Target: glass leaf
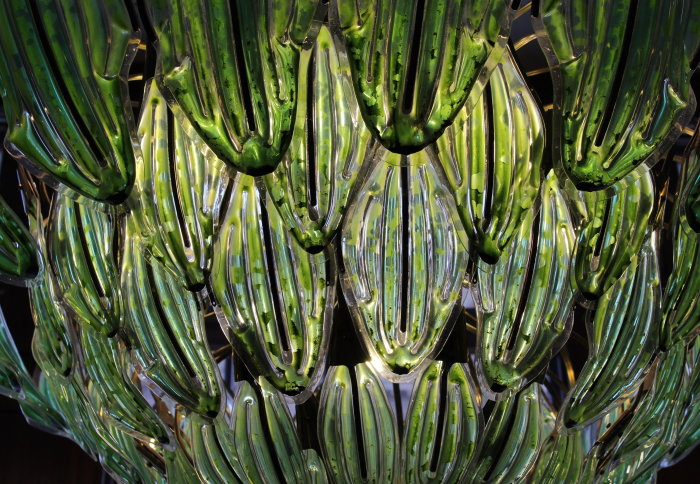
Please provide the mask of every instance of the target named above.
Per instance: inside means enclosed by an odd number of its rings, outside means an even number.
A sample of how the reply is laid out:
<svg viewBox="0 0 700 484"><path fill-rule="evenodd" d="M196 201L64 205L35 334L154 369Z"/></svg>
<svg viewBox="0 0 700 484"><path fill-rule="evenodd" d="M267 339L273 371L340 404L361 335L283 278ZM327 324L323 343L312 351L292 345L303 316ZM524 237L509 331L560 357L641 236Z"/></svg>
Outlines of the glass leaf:
<svg viewBox="0 0 700 484"><path fill-rule="evenodd" d="M22 283L35 277L39 272L39 263L37 257L37 248L36 243L23 223L4 199L0 196L0 277L4 282L15 283ZM0 162L3 157L0 153Z"/></svg>

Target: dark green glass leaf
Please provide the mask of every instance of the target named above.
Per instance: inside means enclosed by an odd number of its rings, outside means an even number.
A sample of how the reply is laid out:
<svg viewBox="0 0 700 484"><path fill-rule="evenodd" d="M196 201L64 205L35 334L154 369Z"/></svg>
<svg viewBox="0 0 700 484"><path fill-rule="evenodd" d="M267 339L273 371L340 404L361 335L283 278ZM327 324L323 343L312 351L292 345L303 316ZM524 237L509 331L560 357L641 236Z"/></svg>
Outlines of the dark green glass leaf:
<svg viewBox="0 0 700 484"><path fill-rule="evenodd" d="M188 137L179 123L174 119L155 83L151 82L148 87L139 123L138 134L144 161L137 165L134 191L138 199L131 215L136 231L154 257L170 268L181 279L184 286L195 289L204 286L211 268L214 227L226 188L229 182L224 164L216 158L206 159L202 153L202 144L198 136Z"/></svg>
<svg viewBox="0 0 700 484"><path fill-rule="evenodd" d="M660 289L659 272L655 246L647 241L636 267L630 266L620 279L598 300L595 310L589 314L588 329L588 357L560 413L561 424L568 427L581 426L604 415L614 406L633 392L640 385L648 370L659 344L660 332L659 310L660 302Z"/></svg>
<svg viewBox="0 0 700 484"><path fill-rule="evenodd" d="M550 438L543 446L536 464L530 478L530 482L542 484L581 483L580 477L583 470L586 449L584 432L575 432L570 434L559 434Z"/></svg>
<svg viewBox="0 0 700 484"><path fill-rule="evenodd" d="M439 350L443 339L449 333L455 303L460 294L468 262L467 241L452 195L435 170L434 156L425 150L409 156L394 154L379 146L370 172L347 215L342 234L342 250L345 273L342 280L345 296L353 312L355 326L376 363L397 375L413 372Z"/></svg>
<svg viewBox="0 0 700 484"><path fill-rule="evenodd" d="M306 252L286 229L274 205L264 205L253 178L239 174L234 182L229 207L215 244L211 282L219 317L231 340L253 374L265 376L280 390L296 395L315 383L314 377L322 374L335 295L335 278L333 253L328 251L313 255Z"/></svg>
<svg viewBox="0 0 700 484"><path fill-rule="evenodd" d="M439 361L433 361L418 378L414 386L406 418L406 427L404 435L402 464L405 482L428 483L462 483L465 477L465 472L475 452L482 424L475 388L466 365L454 364L450 367Z"/></svg>
<svg viewBox="0 0 700 484"><path fill-rule="evenodd" d="M466 106L460 110L454 122L436 142L438 156L456 200L459 213L472 246L482 259L493 264L513 238L524 215L533 205L539 192L541 177L541 165L545 138L544 121L537 104L515 62L510 51L506 50L502 60L494 69L484 92L474 107Z"/></svg>
<svg viewBox="0 0 700 484"><path fill-rule="evenodd" d="M339 366L330 368L325 379L319 403L318 424L319 437L322 453L329 473L338 484L395 482L399 472L399 438L396 420L381 381L369 364L362 363L352 367Z"/></svg>
<svg viewBox="0 0 700 484"><path fill-rule="evenodd" d="M492 53L498 55L507 31L509 10L503 0L440 0L436 1L390 0L335 0L330 10L331 24L340 27L351 69L354 88L364 120L374 136L393 152L413 153L435 141L463 107L472 90L480 88L477 79Z"/></svg>
<svg viewBox="0 0 700 484"><path fill-rule="evenodd" d="M131 108L126 102L126 74L139 40L132 26L126 3L121 0L69 1L37 0L7 0L0 6L0 83L3 87L3 103L9 127L5 143L11 155L23 159L35 173L45 173L87 197L116 202L123 200L130 189L134 178L133 130Z"/></svg>
<svg viewBox="0 0 700 484"><path fill-rule="evenodd" d="M19 218L4 199L0 196L0 278L7 282L21 282L35 277L39 271L39 265L37 255L37 247L35 241Z"/></svg>
<svg viewBox="0 0 700 484"><path fill-rule="evenodd" d="M218 413L221 401L220 374L209 350L204 325L204 318L194 295L184 289L173 275L156 261L148 261L142 249L127 229L126 242L122 258L122 289L125 309L124 322L134 337L133 343L135 355L145 374L167 394L180 404L196 412L212 416Z"/></svg>
<svg viewBox="0 0 700 484"><path fill-rule="evenodd" d="M157 79L162 90L174 108L183 114L215 155L240 171L251 174L268 173L275 168L289 145L294 124L300 49L314 18L317 5L316 0L239 0L235 1L175 0L154 0L149 3L158 36L159 56L159 72Z"/></svg>
<svg viewBox="0 0 700 484"><path fill-rule="evenodd" d="M574 272L576 288L588 299L596 299L609 289L628 267L637 263L642 246L648 233L647 228L649 224L655 201L654 181L649 173L645 173L640 178L629 184L610 197L604 191L592 192L581 192L581 207L583 221L579 233L574 262Z"/></svg>
<svg viewBox="0 0 700 484"><path fill-rule="evenodd" d="M359 172L368 150L372 143L370 134L365 126L354 98L347 61L336 50L332 36L326 27L322 27L312 48L304 51L301 56L295 129L289 150L273 173L264 178L271 199L276 205L284 222L301 244L308 250L316 251L326 246L336 233L345 212Z"/></svg>
<svg viewBox="0 0 700 484"><path fill-rule="evenodd" d="M569 0L561 2L549 1L544 3L539 13L553 51L557 97L555 101L555 142L564 170L576 187L582 190L595 190L609 187L627 176L643 163L655 161L654 154L667 139L675 139L680 132L677 122L691 114L694 98L690 91L691 59L695 52L691 46L685 47L686 34L700 18L689 13L694 0L661 0L651 3L634 0L604 1Z"/></svg>
<svg viewBox="0 0 700 484"><path fill-rule="evenodd" d="M106 334L113 334L119 326L121 310L118 279L117 255L114 243L116 227L116 213L109 207L105 207L106 213L78 203L65 195L58 195L54 202L47 237L47 243L50 262L56 277L57 284L67 308L80 324Z"/></svg>
<svg viewBox="0 0 700 484"><path fill-rule="evenodd" d="M495 403L486 426L480 437L479 454L473 459L471 468L467 473L467 483L484 483L503 484L523 481L536 462L542 443L547 436L547 430L541 401L542 397L540 386L533 383L518 393Z"/></svg>
<svg viewBox="0 0 700 484"><path fill-rule="evenodd" d="M478 354L483 382L495 392L518 390L534 377L559 349L568 336L571 324L570 312L573 301L573 292L569 283L569 263L573 252L575 236L567 207L554 173L550 171L541 189L541 205L524 214L523 221L509 248L508 256L502 258L493 266L481 262L478 287L481 304L478 311L479 321Z"/></svg>

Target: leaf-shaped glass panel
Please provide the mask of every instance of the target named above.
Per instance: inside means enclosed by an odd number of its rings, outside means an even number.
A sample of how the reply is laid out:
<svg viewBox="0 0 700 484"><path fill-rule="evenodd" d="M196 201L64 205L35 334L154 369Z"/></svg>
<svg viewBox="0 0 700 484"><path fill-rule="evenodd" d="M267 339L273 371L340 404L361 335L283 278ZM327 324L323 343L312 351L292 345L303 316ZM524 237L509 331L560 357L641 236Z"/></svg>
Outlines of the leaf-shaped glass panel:
<svg viewBox="0 0 700 484"><path fill-rule="evenodd" d="M537 104L514 60L510 50L506 50L501 62L495 67L479 100L473 107L466 105L436 143L438 157L455 197L459 213L471 245L483 260L494 264L514 236L525 213L533 206L539 192L541 177L541 165L545 141L544 120Z"/></svg>
<svg viewBox="0 0 700 484"><path fill-rule="evenodd" d="M428 483L438 484L445 483L462 483L465 477L465 472L475 452L482 424L476 389L472 382L467 365L455 364L449 366L440 361L433 361L416 380L407 412L403 443L403 470L405 482Z"/></svg>
<svg viewBox="0 0 700 484"><path fill-rule="evenodd" d="M352 367L339 366L330 368L325 379L319 403L318 424L319 439L323 456L329 473L338 484L395 482L399 472L399 437L396 421L381 380L369 364L362 363Z"/></svg>
<svg viewBox="0 0 700 484"><path fill-rule="evenodd" d="M627 176L643 163L651 164L666 140L678 137L684 118L692 113L694 101L690 88L691 61L695 50L686 47L685 38L691 24L700 22L699 16L689 13L694 0L660 0L651 4L634 0L604 1L568 0L560 2L544 2L539 13L550 46L544 50L553 53L550 62L554 70L555 93L554 134L555 158L560 160L563 170L579 190L596 190L609 187Z"/></svg>
<svg viewBox="0 0 700 484"><path fill-rule="evenodd" d="M265 181L270 199L276 204L285 223L297 239L307 250L316 251L326 246L335 234L340 224L367 151L372 144L371 137L360 115L353 92L346 59L337 52L333 38L326 27L322 27L312 48L305 50L302 54L300 65L299 92L294 132L289 150L273 173L266 176Z"/></svg>
<svg viewBox="0 0 700 484"><path fill-rule="evenodd" d="M574 262L574 274L576 287L587 299L596 299L609 289L628 267L637 263L645 238L655 202L655 194L653 180L649 172L624 187L610 197L604 191L592 192L581 192L582 223L579 233Z"/></svg>
<svg viewBox="0 0 700 484"><path fill-rule="evenodd" d="M251 174L268 173L275 168L289 145L294 125L300 50L314 19L317 0L238 0L232 1L180 0L154 0L149 3L158 38L158 83L174 109L185 117L215 155L240 171Z"/></svg>
<svg viewBox="0 0 700 484"><path fill-rule="evenodd" d="M412 0L334 0L330 10L331 24L339 27L352 72L352 80L363 117L372 134L390 150L403 153L413 153L435 141L463 107L473 89L480 89L479 76L491 55L495 58L500 54L509 25L509 11L504 0L442 0L438 1Z"/></svg>
<svg viewBox="0 0 700 484"><path fill-rule="evenodd" d="M122 288L125 312L124 323L133 337L133 351L144 373L167 394L180 404L194 411L211 417L218 413L221 401L220 375L210 352L205 332L203 315L194 295L184 289L173 275L156 261L148 261L141 247L127 229L122 262Z"/></svg>
<svg viewBox="0 0 700 484"><path fill-rule="evenodd" d="M45 173L80 193L93 199L120 202L128 193L134 180L133 119L127 99L126 75L139 40L133 27L126 3L121 0L68 1L38 0L9 0L0 5L0 82L9 129L5 139L5 146L14 157L21 158L31 170L46 179Z"/></svg>
<svg viewBox="0 0 700 484"><path fill-rule="evenodd" d="M427 149L412 155L395 155L379 145L368 176L353 202L345 220L342 235L342 251L345 273L341 279L346 299L351 309L356 328L377 366L395 374L386 376L393 379L414 371L438 351L453 322L453 310L459 296L468 261L467 241L452 195L436 170L434 157Z"/></svg>
<svg viewBox="0 0 700 484"><path fill-rule="evenodd" d="M137 166L134 190L138 198L132 217L139 234L144 240L154 257L172 269L186 287L199 288L204 285L211 268L214 225L229 181L223 162L216 158L205 159L198 136L187 136L180 124L173 116L155 83L151 82L145 95L138 130L143 159Z"/></svg>
<svg viewBox="0 0 700 484"><path fill-rule="evenodd" d="M105 206L107 211L103 212L79 203L64 194L57 194L52 211L47 236L48 251L51 264L66 307L81 325L86 325L105 334L114 334L118 328L121 314L116 247L114 242L117 222L115 210Z"/></svg>
<svg viewBox="0 0 700 484"><path fill-rule="evenodd" d="M39 263L37 257L37 247L34 240L23 223L4 199L0 196L0 277L4 282L15 283L22 283L35 277L39 271ZM2 157L0 154L0 162Z"/></svg>
<svg viewBox="0 0 700 484"><path fill-rule="evenodd" d="M478 284L478 293L482 303L478 308L479 327L477 353L480 364L479 374L486 386L495 392L518 390L537 374L567 339L571 325L570 313L573 301L573 292L569 283L569 266L574 246L574 233L567 206L554 174L551 170L541 189L541 206L531 210L524 216L523 221L509 248L509 253L492 266L482 263Z"/></svg>
<svg viewBox="0 0 700 484"><path fill-rule="evenodd" d="M635 390L640 385L648 370L658 346L660 336L658 314L660 303L660 281L655 246L647 242L636 266L630 266L621 278L598 300L594 311L590 312L588 324L588 357L560 412L560 424L567 427L582 426L602 416Z"/></svg>
<svg viewBox="0 0 700 484"><path fill-rule="evenodd" d="M240 174L234 181L229 206L215 245L211 282L218 316L226 333L253 374L265 376L278 388L291 394L299 394L310 385L315 383L314 377L322 373L335 295L335 276L332 251L313 254L306 252L286 229L274 205L265 205L252 177Z"/></svg>

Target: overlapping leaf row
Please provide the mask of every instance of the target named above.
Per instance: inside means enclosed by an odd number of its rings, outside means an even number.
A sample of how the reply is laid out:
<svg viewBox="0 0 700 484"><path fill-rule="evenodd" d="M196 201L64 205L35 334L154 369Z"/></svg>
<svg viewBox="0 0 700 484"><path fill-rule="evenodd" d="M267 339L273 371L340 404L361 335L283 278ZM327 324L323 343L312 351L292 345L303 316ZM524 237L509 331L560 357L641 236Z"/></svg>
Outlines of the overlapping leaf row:
<svg viewBox="0 0 700 484"><path fill-rule="evenodd" d="M9 127L4 146L32 172L20 169L29 228L3 202L0 217L0 273L6 281L28 284L35 327L32 349L40 373L33 379L21 359L4 320L0 318L0 392L18 400L29 422L72 438L121 482L181 482L621 482L650 480L658 468L683 458L700 439L700 337L698 201L700 133L687 144L679 181L670 165L649 173L640 169L660 158L692 115L693 97L689 82L700 38L700 16L690 0L661 0L652 8L637 2L548 1L513 13L505 2L314 0L150 1L142 11L120 1L77 2L5 1L0 19L0 82ZM550 127L506 40L512 18L530 13L550 62L556 103ZM130 118L126 76L144 24L152 21L158 55L155 78L147 80L137 121ZM569 362L586 331L588 357L577 367ZM225 344L213 345L220 326Z"/></svg>

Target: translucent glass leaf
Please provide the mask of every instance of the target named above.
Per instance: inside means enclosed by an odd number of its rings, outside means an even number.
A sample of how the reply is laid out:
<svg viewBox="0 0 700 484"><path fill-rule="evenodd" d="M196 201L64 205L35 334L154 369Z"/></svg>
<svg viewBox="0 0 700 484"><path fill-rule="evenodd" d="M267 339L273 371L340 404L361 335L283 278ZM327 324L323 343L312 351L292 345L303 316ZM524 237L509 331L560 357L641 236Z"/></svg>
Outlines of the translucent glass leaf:
<svg viewBox="0 0 700 484"><path fill-rule="evenodd" d="M356 328L376 364L398 375L413 372L439 350L443 339L449 332L454 307L460 292L468 261L467 242L451 193L434 168L434 157L426 150L409 156L393 154L380 147L376 153L372 168L347 214L342 234L342 251L345 273L342 282L345 295L352 312Z"/></svg>
<svg viewBox="0 0 700 484"><path fill-rule="evenodd" d="M554 80L556 85L554 142L564 170L576 187L582 190L595 190L609 187L624 178L643 163L655 161L654 156L667 138L676 139L684 118L693 112L694 98L690 91L691 60L695 51L685 44L686 33L699 19L689 13L693 0L663 0L649 4L635 0L607 1L570 0L565 2L545 2L539 14L553 51Z"/></svg>
<svg viewBox="0 0 700 484"><path fill-rule="evenodd" d="M121 310L118 279L117 255L114 240L116 236L116 212L106 207L107 211L103 212L77 202L65 195L58 195L53 204L50 227L46 236L51 267L55 274L57 284L66 307L81 325L85 325L105 334L114 334L119 327Z"/></svg>
<svg viewBox="0 0 700 484"><path fill-rule="evenodd" d="M546 484L552 484L586 482L580 481L585 455L585 437L582 432L567 434L559 434L549 439L544 445L541 451L537 462L530 478L531 482Z"/></svg>
<svg viewBox="0 0 700 484"><path fill-rule="evenodd" d="M3 3L0 13L0 82L9 129L5 139L5 146L14 157L20 158L36 173L45 178L45 173L87 197L119 203L126 197L134 180L133 126L131 108L126 101L126 74L139 41L131 22L126 4L120 0L103 0L72 2L56 2L49 0L12 0Z"/></svg>
<svg viewBox="0 0 700 484"><path fill-rule="evenodd" d="M155 0L149 3L158 37L159 50L157 79L162 90L175 109L186 117L192 127L218 157L244 173L255 174L269 173L275 168L289 145L294 125L300 50L313 21L317 5L316 0L238 0L233 2L194 0Z"/></svg>
<svg viewBox="0 0 700 484"><path fill-rule="evenodd" d="M491 263L495 262L513 238L524 215L534 204L539 192L541 177L541 166L545 140L544 121L538 106L510 52L506 50L501 62L495 67L480 99L473 107L466 106L460 110L454 122L436 142L438 157L455 197L459 214L472 246L482 259Z"/></svg>
<svg viewBox="0 0 700 484"><path fill-rule="evenodd" d="M508 256L502 258L494 265L480 264L483 273L479 275L478 292L482 305L478 308L479 326L477 353L481 368L480 376L487 387L496 392L518 390L540 371L566 340L571 326L570 313L573 301L573 292L569 284L569 266L574 246L574 232L567 207L554 175L551 171L542 186L540 207L525 214L523 221L509 248Z"/></svg>
<svg viewBox="0 0 700 484"><path fill-rule="evenodd" d="M479 89L478 77L491 55L497 58L507 33L509 10L503 0L482 1L444 0L433 2L402 0L393 1L335 0L330 10L330 23L339 27L352 72L353 84L363 117L372 134L390 150L403 153L413 153L435 141L453 120L466 101L472 89Z"/></svg>
<svg viewBox="0 0 700 484"><path fill-rule="evenodd" d="M194 295L184 289L173 275L156 261L148 261L140 247L128 231L122 259L122 288L125 308L124 323L133 337L133 351L145 374L178 403L194 411L211 416L218 414L221 401L220 374L209 349L205 332L203 314Z"/></svg>
<svg viewBox="0 0 700 484"><path fill-rule="evenodd" d="M285 223L297 239L307 250L316 251L326 246L335 234L341 222L367 151L372 144L371 137L360 115L354 96L346 59L338 54L332 36L326 27L322 27L312 48L305 50L301 56L295 128L289 150L275 171L264 178L270 199L276 204Z"/></svg>
<svg viewBox="0 0 700 484"><path fill-rule="evenodd" d="M39 266L36 243L25 226L4 199L0 196L0 278L7 282L22 282L33 278L39 273ZM0 162L2 157L0 154Z"/></svg>
<svg viewBox="0 0 700 484"><path fill-rule="evenodd" d="M547 435L541 401L542 393L539 385L533 383L518 393L495 403L485 428L480 436L479 453L473 460L470 469L467 473L467 482L476 483L488 482L493 484L519 482L523 481L537 460L541 446Z"/></svg>
<svg viewBox="0 0 700 484"><path fill-rule="evenodd" d="M312 255L305 251L285 228L281 218L273 204L265 206L251 176L239 175L234 182L228 210L215 245L211 283L219 318L227 334L253 374L266 376L278 389L291 394L299 394L314 382L314 377L322 373L335 294L335 278L333 254L329 251Z"/></svg>
<svg viewBox="0 0 700 484"><path fill-rule="evenodd" d="M456 364L449 366L440 361L433 361L418 378L414 386L406 418L406 428L404 433L402 462L405 482L430 483L462 483L465 477L465 472L475 452L482 424L480 410L477 401L477 395L466 365Z"/></svg>
<svg viewBox="0 0 700 484"><path fill-rule="evenodd" d="M396 421L381 380L370 366L364 362L353 367L339 366L330 368L325 379L319 403L318 424L319 439L323 456L329 473L337 484L395 482L399 472L399 437Z"/></svg>
<svg viewBox="0 0 700 484"><path fill-rule="evenodd" d="M588 357L560 413L561 424L568 427L581 426L602 416L639 386L646 375L660 341L660 322L658 318L660 303L660 285L658 263L654 246L649 241L645 246L636 267L631 265L620 279L598 300L595 310L589 313L588 328Z"/></svg>
<svg viewBox="0 0 700 484"><path fill-rule="evenodd" d="M215 225L229 180L223 162L216 158L206 159L202 152L202 144L198 136L188 137L178 121L174 119L155 83L151 82L144 97L144 103L139 122L138 132L143 159L137 166L134 191L137 196L136 207L131 216L138 235L143 239L153 256L170 268L181 279L184 286L194 289L203 287L211 268L212 251Z"/></svg>
<svg viewBox="0 0 700 484"><path fill-rule="evenodd" d="M592 192L580 192L583 222L579 230L574 263L574 272L576 288L588 299L596 299L609 289L628 267L637 263L642 246L648 233L647 228L650 221L655 202L655 191L651 175L647 172L610 197L604 191Z"/></svg>

